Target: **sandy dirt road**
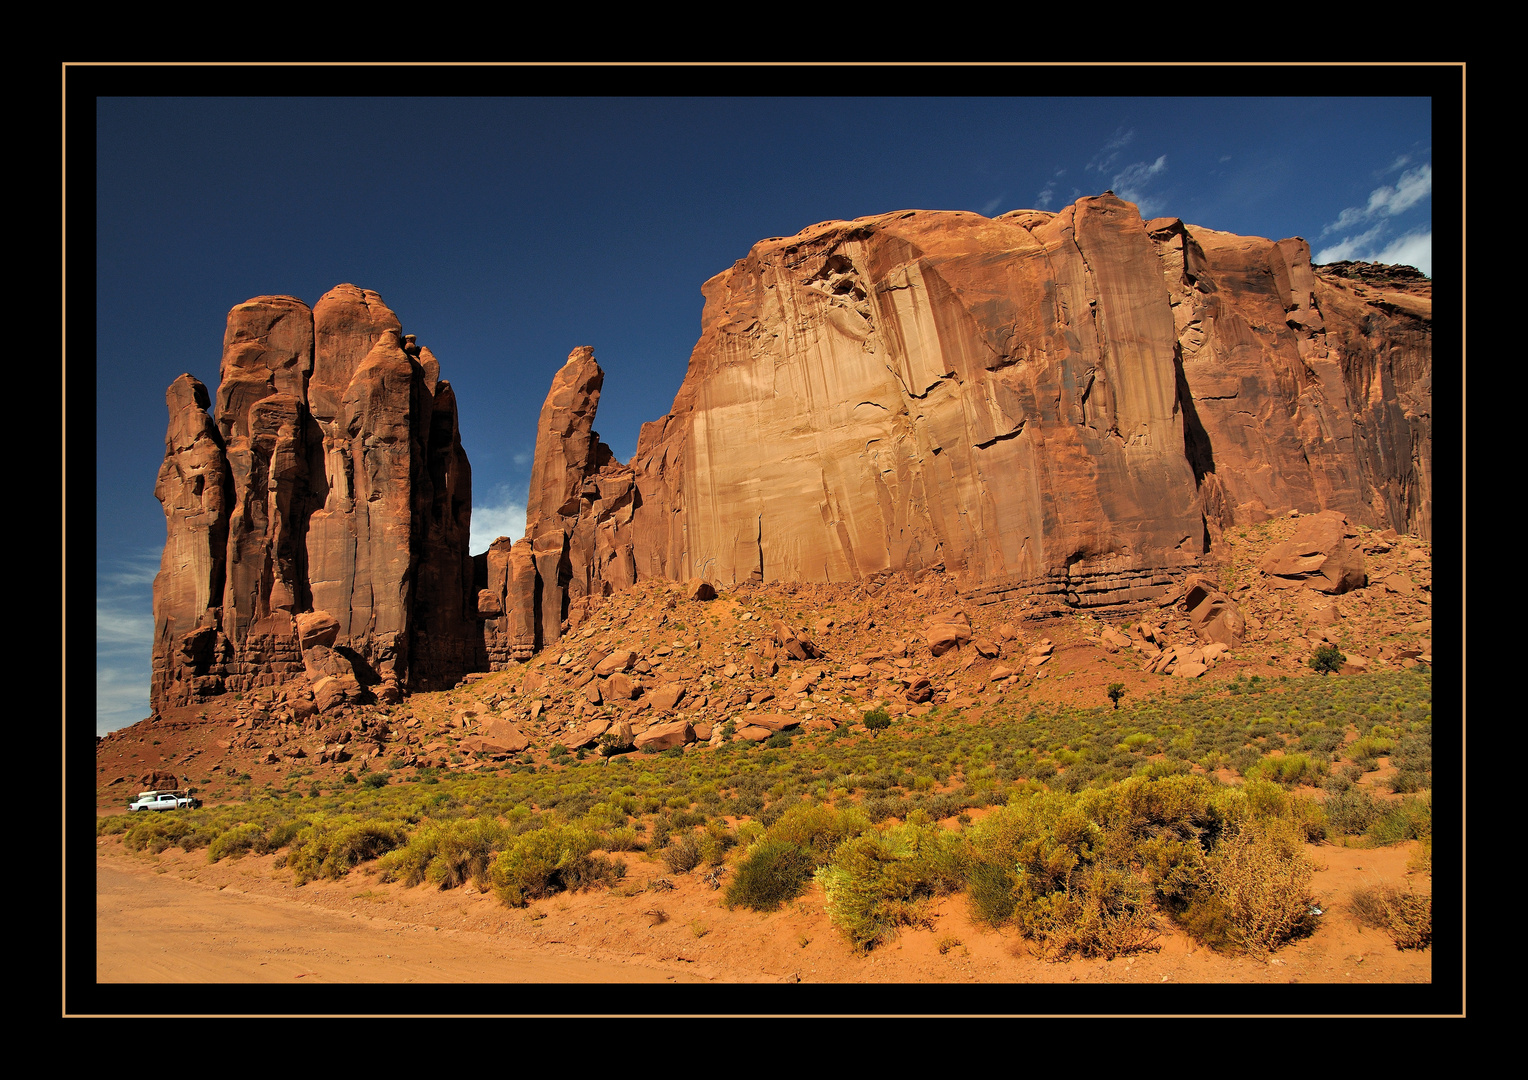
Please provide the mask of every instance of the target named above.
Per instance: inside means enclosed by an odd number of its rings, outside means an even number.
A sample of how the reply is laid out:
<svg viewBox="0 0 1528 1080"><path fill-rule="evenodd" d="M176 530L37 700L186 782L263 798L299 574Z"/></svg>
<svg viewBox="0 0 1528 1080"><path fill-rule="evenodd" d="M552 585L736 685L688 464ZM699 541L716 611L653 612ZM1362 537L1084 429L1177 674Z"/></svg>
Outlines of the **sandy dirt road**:
<svg viewBox="0 0 1528 1080"><path fill-rule="evenodd" d="M1434 950L1402 952L1341 914L1342 899L1357 883L1404 873L1405 849L1360 852L1322 847L1318 887L1335 905L1316 936L1286 947L1270 962L1212 954L1177 933L1165 932L1158 950L1121 959L1047 963L1027 954L1015 937L973 925L959 897L941 904L935 927L908 931L868 957L853 954L829 925L818 889L784 911L768 915L721 908L715 893L685 874L671 891L621 897L605 890L563 895L518 911L504 908L491 894L402 887L359 869L341 881L297 886L266 857L208 863L204 854L169 849L157 856L127 852L116 838L99 837L95 855L94 941L76 942L75 972L93 967L95 984L85 1014L164 1014L249 1013L469 1013L610 1015L760 1013L992 1012L1219 1012L1339 1012L1440 1011L1429 994ZM632 877L658 875L662 865L633 861ZM660 923L651 916L656 903L670 916Z"/></svg>

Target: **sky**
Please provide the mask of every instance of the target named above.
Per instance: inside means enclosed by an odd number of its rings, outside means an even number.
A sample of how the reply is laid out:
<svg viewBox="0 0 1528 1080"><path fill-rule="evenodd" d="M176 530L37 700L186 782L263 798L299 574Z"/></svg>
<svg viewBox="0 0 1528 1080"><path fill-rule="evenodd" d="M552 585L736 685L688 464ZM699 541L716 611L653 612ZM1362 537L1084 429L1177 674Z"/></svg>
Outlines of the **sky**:
<svg viewBox="0 0 1528 1080"><path fill-rule="evenodd" d="M912 209L968 210L991 216L1022 208L1053 210L1110 188L1142 211L1232 233L1309 240L1316 263L1352 259L1406 263L1432 275L1434 101L1425 95L1376 98L934 96L694 96L702 89L844 88L844 79L781 79L779 68L684 80L685 94L656 96L485 96L479 79L465 96L377 97L358 90L452 89L451 72L412 68L406 81L367 72L338 97L331 77L318 96L239 97L255 84L303 88L305 79L214 79L211 97L197 80L103 80L69 105L71 162L95 160L66 167L66 196L77 209L94 199L94 323L96 350L96 717L98 734L147 718L153 584L165 538L164 513L152 494L164 450L166 387L187 371L216 393L225 320L231 307L258 295L291 294L311 305L340 282L375 290L438 360L458 399L461 439L473 470L473 554L501 535L521 536L537 416L553 375L573 348L588 344L607 373L595 428L623 462L633 456L639 426L668 412L700 330L701 286L767 237L788 236L813 223ZM866 89L947 87L939 80L873 68L856 71ZM1457 101L1449 103L1439 175L1458 179ZM1457 194L1443 225L1457 248ZM564 76L551 89L582 95L584 85Z"/></svg>

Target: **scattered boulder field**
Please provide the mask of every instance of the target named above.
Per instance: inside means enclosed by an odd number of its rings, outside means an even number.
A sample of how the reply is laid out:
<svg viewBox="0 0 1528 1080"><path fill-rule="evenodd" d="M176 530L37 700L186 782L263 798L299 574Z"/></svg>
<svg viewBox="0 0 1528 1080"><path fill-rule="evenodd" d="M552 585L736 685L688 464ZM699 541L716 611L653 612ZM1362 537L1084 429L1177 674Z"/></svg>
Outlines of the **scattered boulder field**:
<svg viewBox="0 0 1528 1080"><path fill-rule="evenodd" d="M424 769L483 771L511 762L557 765L579 755L674 750L700 754L730 738L760 742L781 731L810 734L861 723L864 712L881 705L895 718L944 708L951 717L995 721L1008 710L1047 703L1107 707L1109 685L1123 682L1128 696L1248 674L1318 677L1307 661L1322 644L1337 646L1345 673L1431 664L1431 544L1415 537L1349 525L1339 514L1287 515L1226 532L1217 545L1218 570L1189 574L1161 599L1103 613L1076 610L1042 597L982 604L960 596L944 572L895 573L859 583L747 584L720 590L707 581L645 581L603 600L565 627L557 645L500 671L468 675L452 689L321 709L322 673L174 709L97 739L98 805L111 809L141 788L192 787L215 798L304 771L316 784L337 782L346 772L385 771L402 781ZM317 649L325 628L311 627Z"/></svg>

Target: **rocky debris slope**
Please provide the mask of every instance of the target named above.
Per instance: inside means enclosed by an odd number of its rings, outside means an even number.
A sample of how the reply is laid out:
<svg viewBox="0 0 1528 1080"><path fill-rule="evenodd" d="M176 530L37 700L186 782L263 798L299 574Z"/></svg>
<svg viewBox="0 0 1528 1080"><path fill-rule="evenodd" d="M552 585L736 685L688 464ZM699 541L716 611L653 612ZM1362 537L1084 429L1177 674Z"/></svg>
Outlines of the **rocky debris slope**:
<svg viewBox="0 0 1528 1080"><path fill-rule="evenodd" d="M419 346L375 293L340 284L311 309L291 296L256 297L229 312L215 412L207 418L207 390L188 374L177 379L166 394L171 419L156 493L166 513L167 541L154 592L155 638L151 699L154 711L295 680L310 682L330 704L373 696L396 702L404 689L448 686L479 665L480 640L472 604L472 565L467 552L470 512L470 469L459 440L454 396L428 349ZM304 614L324 625L323 642L305 646L298 626Z"/></svg>
<svg viewBox="0 0 1528 1080"><path fill-rule="evenodd" d="M1110 683L1142 696L1189 679L1217 680L1249 675L1315 676L1306 663L1319 644L1337 644L1348 673L1432 663L1430 545L1393 531L1351 527L1366 568L1366 584L1336 597L1308 585L1288 588L1260 569L1271 551L1292 539L1303 522L1298 514L1226 531L1227 565L1188 580L1167 595L1100 618L1043 596L976 606L961 597L948 573L890 573L856 583L744 584L716 595L694 583L648 581L596 601L554 647L504 671L468 675L450 691L413 694L405 703L344 704L320 714L312 687L301 681L178 708L98 741L102 805L115 805L124 791L170 786L167 775L207 793L307 776L330 785L346 772L389 771L401 780L424 768L474 771L515 763L558 764L564 753L683 748L696 754L727 739L766 740L780 730L808 734L859 723L865 711L883 705L895 717L944 708L954 720L1002 719L1011 710L1056 703L1106 708Z"/></svg>

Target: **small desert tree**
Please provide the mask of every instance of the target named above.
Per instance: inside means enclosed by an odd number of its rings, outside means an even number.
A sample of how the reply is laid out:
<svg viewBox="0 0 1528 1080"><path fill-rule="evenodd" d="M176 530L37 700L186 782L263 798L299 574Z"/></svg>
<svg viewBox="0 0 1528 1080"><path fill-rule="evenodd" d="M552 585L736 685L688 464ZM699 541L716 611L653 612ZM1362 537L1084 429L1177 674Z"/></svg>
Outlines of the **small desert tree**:
<svg viewBox="0 0 1528 1080"><path fill-rule="evenodd" d="M877 736L879 732L889 727L892 719L884 706L877 706L876 708L865 712L862 717L866 729L872 732L873 737Z"/></svg>
<svg viewBox="0 0 1528 1080"><path fill-rule="evenodd" d="M1324 675L1340 671L1345 657L1335 645L1325 644L1316 649L1308 662L1309 666L1315 671Z"/></svg>
<svg viewBox="0 0 1528 1080"><path fill-rule="evenodd" d="M1125 695L1126 691L1125 684L1118 682L1110 684L1107 689L1108 696L1113 703L1114 709L1118 709L1120 699Z"/></svg>

